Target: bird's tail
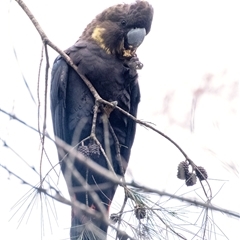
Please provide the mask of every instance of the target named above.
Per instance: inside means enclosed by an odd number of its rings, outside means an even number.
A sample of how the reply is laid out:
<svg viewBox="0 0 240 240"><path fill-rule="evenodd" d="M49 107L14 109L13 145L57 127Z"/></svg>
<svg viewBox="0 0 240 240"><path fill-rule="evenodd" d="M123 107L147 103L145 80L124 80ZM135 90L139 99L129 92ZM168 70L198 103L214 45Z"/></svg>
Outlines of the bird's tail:
<svg viewBox="0 0 240 240"><path fill-rule="evenodd" d="M90 219L87 222L83 224L77 217L73 217L72 220L70 234L70 239L73 240L106 240L107 236L105 231L102 230L100 226L96 226L99 225Z"/></svg>

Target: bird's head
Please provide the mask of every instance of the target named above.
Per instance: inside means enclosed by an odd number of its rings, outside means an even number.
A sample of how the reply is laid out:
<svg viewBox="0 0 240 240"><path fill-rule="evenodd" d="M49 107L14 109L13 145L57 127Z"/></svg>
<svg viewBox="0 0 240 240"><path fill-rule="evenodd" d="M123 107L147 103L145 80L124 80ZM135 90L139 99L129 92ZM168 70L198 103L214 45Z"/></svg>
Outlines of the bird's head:
<svg viewBox="0 0 240 240"><path fill-rule="evenodd" d="M151 5L146 1L141 0L137 0L134 4L119 4L108 8L98 15L96 17L87 27L82 34L81 39L95 42L109 54L114 54L121 58L129 58L135 55L136 50L140 45L143 41L145 36L149 33L151 26L153 15L153 9Z"/></svg>

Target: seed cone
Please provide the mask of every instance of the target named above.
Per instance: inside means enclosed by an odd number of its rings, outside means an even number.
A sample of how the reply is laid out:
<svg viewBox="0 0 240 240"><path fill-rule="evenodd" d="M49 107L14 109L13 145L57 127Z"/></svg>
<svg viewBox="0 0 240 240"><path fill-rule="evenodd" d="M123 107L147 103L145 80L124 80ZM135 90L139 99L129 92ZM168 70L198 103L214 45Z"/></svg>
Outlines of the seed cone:
<svg viewBox="0 0 240 240"><path fill-rule="evenodd" d="M187 186L192 186L196 184L197 179L195 174L193 173L191 174L189 174L186 178L185 182Z"/></svg>
<svg viewBox="0 0 240 240"><path fill-rule="evenodd" d="M198 166L195 170L196 174L200 181L206 180L208 177L207 171L205 170L206 169L200 166Z"/></svg>
<svg viewBox="0 0 240 240"><path fill-rule="evenodd" d="M99 157L100 155L100 150L99 146L95 143L91 144L89 144L88 148L89 146L89 153L90 157L94 157L92 158L96 157Z"/></svg>
<svg viewBox="0 0 240 240"><path fill-rule="evenodd" d="M186 176L190 175L189 174L188 163L185 161L183 161L179 163L178 168L177 177L182 180L186 180Z"/></svg>
<svg viewBox="0 0 240 240"><path fill-rule="evenodd" d="M86 156L89 156L89 150L88 146L84 146L83 144L83 146L79 146L78 148L78 152L79 151Z"/></svg>
<svg viewBox="0 0 240 240"><path fill-rule="evenodd" d="M142 219L146 217L146 208L142 205L136 205L134 208L134 212L137 219Z"/></svg>

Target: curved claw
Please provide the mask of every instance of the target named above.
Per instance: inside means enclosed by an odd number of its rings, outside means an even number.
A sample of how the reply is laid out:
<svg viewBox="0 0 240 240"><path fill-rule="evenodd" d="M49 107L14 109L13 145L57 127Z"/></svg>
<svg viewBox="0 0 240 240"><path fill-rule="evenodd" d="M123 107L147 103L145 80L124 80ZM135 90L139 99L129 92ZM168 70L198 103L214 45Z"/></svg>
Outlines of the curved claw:
<svg viewBox="0 0 240 240"><path fill-rule="evenodd" d="M139 60L137 56L132 57L129 61L128 59L125 63L125 65L131 69L132 70L142 69L143 67L143 65Z"/></svg>

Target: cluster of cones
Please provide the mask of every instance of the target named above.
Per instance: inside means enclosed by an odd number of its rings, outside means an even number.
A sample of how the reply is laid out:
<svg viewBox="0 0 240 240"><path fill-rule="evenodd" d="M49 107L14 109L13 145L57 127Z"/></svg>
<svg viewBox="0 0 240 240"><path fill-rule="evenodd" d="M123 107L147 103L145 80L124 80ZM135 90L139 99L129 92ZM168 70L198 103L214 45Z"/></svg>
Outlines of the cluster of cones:
<svg viewBox="0 0 240 240"><path fill-rule="evenodd" d="M192 185L196 184L197 178L201 181L206 180L208 177L206 170L203 167L199 166L194 166L192 172L189 171L189 167L190 165L187 161L183 161L179 163L178 168L177 177L182 180L185 180L185 182L187 186L194 186Z"/></svg>
<svg viewBox="0 0 240 240"><path fill-rule="evenodd" d="M83 154L88 157L94 158L95 157L99 157L100 155L100 150L99 146L95 143L91 143L88 145L82 145L78 146L78 151L79 151Z"/></svg>

